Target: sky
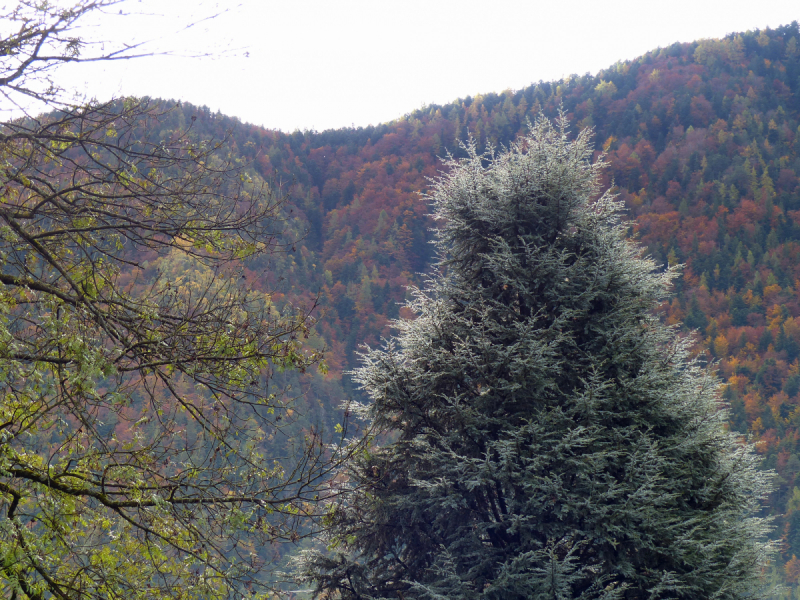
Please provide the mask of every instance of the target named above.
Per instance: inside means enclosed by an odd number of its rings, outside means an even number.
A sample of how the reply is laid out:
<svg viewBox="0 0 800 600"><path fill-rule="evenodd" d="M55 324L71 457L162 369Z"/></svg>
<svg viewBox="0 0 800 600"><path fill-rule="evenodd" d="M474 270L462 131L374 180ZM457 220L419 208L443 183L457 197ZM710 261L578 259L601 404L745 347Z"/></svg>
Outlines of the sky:
<svg viewBox="0 0 800 600"><path fill-rule="evenodd" d="M86 23L80 34L88 39L105 40L109 45L136 42L155 56L111 63L82 64L60 69L57 79L64 87L101 100L120 95L150 96L188 101L266 128L286 131L365 126L390 121L423 106L491 92L520 89L534 82L556 80L571 74L595 73L619 61L633 59L655 48L703 38L722 37L728 33L782 25L800 19L800 3L796 0L481 0L125 0L113 10Z"/></svg>

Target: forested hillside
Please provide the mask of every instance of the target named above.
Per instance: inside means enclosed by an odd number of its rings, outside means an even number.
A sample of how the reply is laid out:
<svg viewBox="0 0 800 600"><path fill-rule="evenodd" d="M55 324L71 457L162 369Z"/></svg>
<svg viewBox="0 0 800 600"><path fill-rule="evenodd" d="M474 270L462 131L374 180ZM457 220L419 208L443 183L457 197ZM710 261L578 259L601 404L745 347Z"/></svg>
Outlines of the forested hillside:
<svg viewBox="0 0 800 600"><path fill-rule="evenodd" d="M335 405L353 390L342 373L356 364L358 344L380 344L410 284L420 283L431 257L429 208L424 193L429 179L437 176L442 156L462 153L460 146L471 134L480 148L506 144L539 115L553 117L562 105L574 128L594 127L597 152L608 152L607 180L629 207L633 230L658 262L685 265L674 299L663 308L666 321L698 332L698 351L718 362L731 412L731 428L756 436L766 466L779 472L778 490L771 499L788 582L797 583L800 570L800 434L800 64L800 31L797 22L780 28L743 33L655 50L633 61L621 62L599 73L531 85L525 89L465 98L444 106L427 106L391 123L367 128L285 134L252 127L202 108L183 105L175 117L186 123L195 116L198 131L220 137L230 132L231 152L242 155L260 174L280 187L291 203L290 226L299 241L277 264L262 266L248 274L281 291L274 300L310 303L318 295L321 311L312 346L327 349L328 375L309 375L298 382L319 419L336 420Z"/></svg>

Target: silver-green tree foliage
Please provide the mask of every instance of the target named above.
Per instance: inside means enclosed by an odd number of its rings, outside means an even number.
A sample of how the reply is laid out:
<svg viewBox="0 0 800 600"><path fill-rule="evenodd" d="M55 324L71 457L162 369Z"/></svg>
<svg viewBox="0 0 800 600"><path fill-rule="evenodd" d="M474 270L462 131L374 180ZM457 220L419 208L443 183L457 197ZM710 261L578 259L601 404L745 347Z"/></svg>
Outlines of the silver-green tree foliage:
<svg viewBox="0 0 800 600"><path fill-rule="evenodd" d="M437 240L439 256L436 274L410 304L417 318L398 322L399 336L382 350L369 349L354 376L373 401L364 409L375 428L393 442L373 448L349 467L349 501L331 509L329 553L306 553L299 562L303 580L314 583L318 594L336 592L346 599L579 599L764 598L760 574L769 559L768 522L757 515L770 485L770 473L759 472L752 446L727 430L716 377L691 358L690 344L653 314L677 273L660 271L627 236L629 225L620 219L621 205L610 192L600 193L601 159L592 165L590 135L586 130L570 142L563 122L540 121L506 152L481 156L471 147L467 159L449 161L449 173L434 183L431 199L441 226Z"/></svg>

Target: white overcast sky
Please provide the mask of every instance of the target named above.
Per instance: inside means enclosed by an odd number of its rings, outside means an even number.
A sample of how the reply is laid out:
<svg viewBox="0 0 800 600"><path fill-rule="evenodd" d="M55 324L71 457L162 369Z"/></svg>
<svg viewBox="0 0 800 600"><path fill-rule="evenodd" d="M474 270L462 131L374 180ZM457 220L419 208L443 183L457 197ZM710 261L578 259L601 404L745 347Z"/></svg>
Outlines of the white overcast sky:
<svg viewBox="0 0 800 600"><path fill-rule="evenodd" d="M632 59L656 47L750 29L779 26L800 18L799 0L399 0L127 0L119 6L129 15L109 15L82 34L112 42L148 41L149 50L174 54L114 63L76 66L60 71L60 83L102 100L113 95L145 95L189 101L267 128L291 131L368 125L389 121L429 103L441 104L470 95L521 88L539 80L554 80L573 73L594 73L620 60ZM221 11L220 15L183 30L186 25Z"/></svg>

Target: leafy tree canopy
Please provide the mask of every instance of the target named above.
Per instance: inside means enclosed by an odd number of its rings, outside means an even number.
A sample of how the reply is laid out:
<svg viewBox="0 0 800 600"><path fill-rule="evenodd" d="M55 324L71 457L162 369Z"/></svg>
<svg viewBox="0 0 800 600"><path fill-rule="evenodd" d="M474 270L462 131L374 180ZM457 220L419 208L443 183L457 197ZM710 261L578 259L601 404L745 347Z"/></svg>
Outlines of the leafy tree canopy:
<svg viewBox="0 0 800 600"><path fill-rule="evenodd" d="M300 518L313 512L313 501L334 460L314 430L293 427L291 405L274 385L273 374L284 369L304 370L321 359L301 347L312 323L307 311L276 307L268 293L250 288L243 267L262 256L280 252L286 244L282 201L224 150L223 142L200 138L163 103L129 99L72 105L48 82L52 68L69 61L106 60L132 54L126 51L92 55L73 32L78 20L115 2L81 0L66 8L45 2L19 2L3 16L5 36L0 42L0 90L10 101L28 95L52 108L45 116L0 123L0 596L17 599L226 598L253 586L271 543L299 536Z"/></svg>

